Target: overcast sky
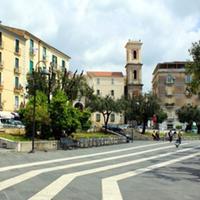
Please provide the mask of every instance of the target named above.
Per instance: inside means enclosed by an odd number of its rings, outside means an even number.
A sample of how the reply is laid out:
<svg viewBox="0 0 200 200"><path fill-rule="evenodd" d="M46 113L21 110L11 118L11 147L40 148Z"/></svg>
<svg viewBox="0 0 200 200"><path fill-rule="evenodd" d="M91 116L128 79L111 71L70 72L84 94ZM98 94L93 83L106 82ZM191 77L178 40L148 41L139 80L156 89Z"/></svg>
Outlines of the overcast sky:
<svg viewBox="0 0 200 200"><path fill-rule="evenodd" d="M200 40L200 0L0 0L0 19L4 25L12 26L25 29L64 52L72 58L70 62L70 69L74 71L76 69L87 71L87 70L122 71L125 75L125 51L124 47L128 39L142 40L143 43L142 50L143 76L144 90L147 91L151 90L151 86L152 72L157 63L168 61L184 61L190 59L188 50L191 46L191 43Z"/></svg>

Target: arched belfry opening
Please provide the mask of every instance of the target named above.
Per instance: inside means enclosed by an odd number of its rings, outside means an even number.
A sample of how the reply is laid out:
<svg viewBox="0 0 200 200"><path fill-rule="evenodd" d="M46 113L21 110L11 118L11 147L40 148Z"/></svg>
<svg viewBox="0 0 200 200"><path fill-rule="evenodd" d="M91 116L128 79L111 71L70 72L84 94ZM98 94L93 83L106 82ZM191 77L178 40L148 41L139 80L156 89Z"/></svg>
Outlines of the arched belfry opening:
<svg viewBox="0 0 200 200"><path fill-rule="evenodd" d="M133 59L137 59L137 51L135 50L133 50Z"/></svg>

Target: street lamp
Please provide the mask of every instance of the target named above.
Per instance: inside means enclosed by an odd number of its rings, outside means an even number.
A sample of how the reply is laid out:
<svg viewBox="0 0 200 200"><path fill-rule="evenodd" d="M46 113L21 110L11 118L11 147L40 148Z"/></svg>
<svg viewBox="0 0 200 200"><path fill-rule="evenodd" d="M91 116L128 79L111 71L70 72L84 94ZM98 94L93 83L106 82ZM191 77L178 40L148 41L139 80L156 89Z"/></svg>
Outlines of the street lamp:
<svg viewBox="0 0 200 200"><path fill-rule="evenodd" d="M36 85L35 76L35 72L38 71L39 73L38 69L38 65L41 63L43 63L46 69L46 64L45 62L41 60L42 61L38 61L35 66L35 69L32 70L33 86L33 98L34 96L33 101L33 118L32 133L32 148L30 152L28 153L34 153L35 151L35 119L36 103Z"/></svg>

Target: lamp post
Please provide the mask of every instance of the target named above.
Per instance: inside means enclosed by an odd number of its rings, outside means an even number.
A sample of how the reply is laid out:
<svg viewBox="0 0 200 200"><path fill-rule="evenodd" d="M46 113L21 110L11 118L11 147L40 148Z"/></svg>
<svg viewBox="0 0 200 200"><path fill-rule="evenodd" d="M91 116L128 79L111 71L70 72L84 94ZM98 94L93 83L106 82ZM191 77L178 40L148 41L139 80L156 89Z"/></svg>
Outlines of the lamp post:
<svg viewBox="0 0 200 200"><path fill-rule="evenodd" d="M36 104L36 85L35 76L35 72L38 71L38 66L41 62L42 63L45 65L46 68L46 63L43 61L38 61L35 66L35 69L32 70L33 86L33 118L32 133L32 148L30 152L28 153L34 153L35 151L35 131L36 133L35 124L35 120Z"/></svg>
<svg viewBox="0 0 200 200"><path fill-rule="evenodd" d="M48 76L48 107L50 105L50 101L51 87L51 79L53 78L53 74L54 72L53 71L54 65L51 61L50 65L49 70L47 70L46 66L44 70L43 68L42 74Z"/></svg>

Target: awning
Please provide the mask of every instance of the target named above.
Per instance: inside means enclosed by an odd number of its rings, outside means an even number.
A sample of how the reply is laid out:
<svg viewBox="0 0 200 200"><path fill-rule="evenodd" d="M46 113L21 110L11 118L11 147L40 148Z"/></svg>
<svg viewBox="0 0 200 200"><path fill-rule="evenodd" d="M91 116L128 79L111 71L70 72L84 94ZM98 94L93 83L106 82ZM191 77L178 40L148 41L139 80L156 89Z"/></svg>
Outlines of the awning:
<svg viewBox="0 0 200 200"><path fill-rule="evenodd" d="M0 117L3 118L14 118L14 115L10 112L4 111L0 111Z"/></svg>

